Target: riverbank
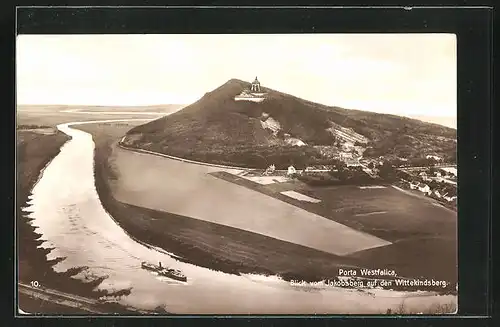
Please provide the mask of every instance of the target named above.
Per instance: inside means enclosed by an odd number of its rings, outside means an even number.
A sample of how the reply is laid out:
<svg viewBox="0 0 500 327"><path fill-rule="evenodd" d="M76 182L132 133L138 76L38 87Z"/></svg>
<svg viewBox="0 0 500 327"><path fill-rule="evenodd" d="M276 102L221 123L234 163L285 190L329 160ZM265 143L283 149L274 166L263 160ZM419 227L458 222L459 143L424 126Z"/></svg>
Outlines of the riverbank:
<svg viewBox="0 0 500 327"><path fill-rule="evenodd" d="M96 141L95 158L95 175L96 187L103 206L121 227L132 237L180 256L179 260L207 268L233 274L248 273L270 275L279 273L282 277L288 280L299 278L310 281L316 280L330 276L341 267L345 267L348 263L342 264L339 257L290 243L284 242L253 233L217 224L122 203L114 198L110 183L117 177L107 161L111 151L111 144L100 144ZM303 257L308 257L310 261L304 262Z"/></svg>
<svg viewBox="0 0 500 327"><path fill-rule="evenodd" d="M95 291L96 287L102 282L103 278L97 278L88 282L83 282L71 277L78 274L83 268L75 268L62 273L55 272L51 267L65 258L58 258L48 261L46 256L52 249L38 248L43 242L41 235L35 232L36 227L30 224L29 212L24 212L23 209L28 207L27 203L31 194L31 191L43 173L44 169L55 156L59 154L61 147L71 138L54 128L53 133L39 133L31 129L18 129L17 150L18 163L17 168L16 217L18 261L18 280L23 283L28 284L36 281L41 288L51 288L85 297L96 299L102 296L114 296L106 291ZM24 296L19 296L19 307L25 311L40 314L49 314L60 307L46 304L42 301ZM113 308L108 312L127 313L133 313L129 310L112 304ZM76 309L67 308L63 313L84 313ZM108 307L104 303L103 308Z"/></svg>
<svg viewBox="0 0 500 327"><path fill-rule="evenodd" d="M279 275L287 281L295 280L316 281L324 279L336 279L339 269L357 268L362 260L375 268L380 259L364 256L340 257L294 244L229 227L190 218L130 205L119 201L113 196L113 185L119 177L115 168L116 163L110 162L113 143L120 139L119 132L104 131L104 127L95 125L77 127L92 134L96 144L95 153L95 183L103 206L121 227L132 237L161 248L184 258L182 260L199 266L234 274L256 273L266 275ZM434 290L447 293L455 291L453 286ZM412 290L416 287L393 287L402 290Z"/></svg>

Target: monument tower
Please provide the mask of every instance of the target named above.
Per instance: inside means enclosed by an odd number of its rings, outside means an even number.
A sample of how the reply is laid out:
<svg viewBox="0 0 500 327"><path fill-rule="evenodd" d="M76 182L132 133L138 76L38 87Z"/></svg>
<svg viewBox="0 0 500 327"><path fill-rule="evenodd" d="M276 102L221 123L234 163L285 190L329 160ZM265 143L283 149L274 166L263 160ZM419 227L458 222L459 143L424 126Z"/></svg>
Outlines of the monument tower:
<svg viewBox="0 0 500 327"><path fill-rule="evenodd" d="M251 88L252 93L253 92L260 93L261 91L260 83L257 78L256 76L255 79L252 83Z"/></svg>
<svg viewBox="0 0 500 327"><path fill-rule="evenodd" d="M254 80L251 84L250 89L246 88L238 95L233 99L236 101L244 101L261 102L265 100L267 93L262 90L260 83L257 77L256 76Z"/></svg>

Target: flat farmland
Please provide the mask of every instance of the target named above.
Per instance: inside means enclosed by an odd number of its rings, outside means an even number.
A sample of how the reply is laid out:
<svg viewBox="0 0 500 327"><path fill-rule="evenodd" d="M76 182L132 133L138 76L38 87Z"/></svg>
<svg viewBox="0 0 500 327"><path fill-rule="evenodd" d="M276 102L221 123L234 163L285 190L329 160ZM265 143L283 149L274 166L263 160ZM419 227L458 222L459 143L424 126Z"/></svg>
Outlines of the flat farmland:
<svg viewBox="0 0 500 327"><path fill-rule="evenodd" d="M343 257L239 229L211 222L129 204L116 199L116 185L119 175L115 161L111 162L111 144L122 137L131 126L126 123L101 123L77 126L78 128L92 134L96 144L95 163L96 186L103 205L122 228L133 237L152 245L157 246L182 257L182 260L201 266L230 273L249 273L278 274L287 279L298 278L306 280L319 280L337 276L339 268L358 267L355 259ZM135 176L140 178L141 174L136 171ZM165 198L167 194L159 194ZM156 184L162 183L157 179Z"/></svg>
<svg viewBox="0 0 500 327"><path fill-rule="evenodd" d="M393 242L401 241L407 238L436 237L456 239L457 231L457 213L444 207L434 200L418 194L412 194L397 189L389 185L378 188L365 188L354 186L311 187L299 181L261 185L226 172L215 172L211 175L267 195L314 213L352 228L381 238ZM284 191L294 191L322 201L318 203L303 202L279 193Z"/></svg>
<svg viewBox="0 0 500 327"><path fill-rule="evenodd" d="M321 200L321 204L311 205L317 207L316 211L324 216L358 229L394 242L409 238L436 237L454 238L457 234L457 213L440 205L435 200L418 195L410 195L390 186L383 188L368 188L362 189L357 186L341 186L329 188L301 189L297 191Z"/></svg>
<svg viewBox="0 0 500 327"><path fill-rule="evenodd" d="M457 257L458 253L457 232L457 213L441 205L436 201L418 194L410 194L389 186L385 188L366 188L362 189L357 186L343 186L328 188L302 189L300 192L323 201L316 205L316 212L349 226L391 241L391 245L381 248L361 251L350 256L364 262L390 269L395 269L401 276L426 276L455 283L457 279Z"/></svg>
<svg viewBox="0 0 500 327"><path fill-rule="evenodd" d="M457 279L457 213L440 205L432 199L416 194L412 194L398 190L389 185L384 188L361 188L357 186L311 187L299 181L279 184L261 185L226 172L216 172L211 175L267 195L317 214L355 229L391 241L390 245L359 251L343 258L354 259L357 265L365 267L394 269L399 275L407 277L417 277L426 276L455 283ZM291 190L322 201L318 203L313 203L297 200L279 193Z"/></svg>
<svg viewBox="0 0 500 327"><path fill-rule="evenodd" d="M233 273L244 272L268 273L297 278L316 280L320 278L336 276L339 268L353 267L393 269L401 276L434 278L455 283L457 278L456 257L456 213L434 204L431 200L406 194L389 186L384 189L361 189L356 186L347 186L323 188L311 188L299 182L261 186L246 180L249 185L237 185L290 204L350 227L391 241L392 244L359 251L345 256L333 254L251 232L158 209L162 205L173 203L167 199L172 193L153 188L144 193L146 179L157 185L170 183L171 179L163 177L162 169L152 169L150 160L144 161L142 170L136 166L127 173L137 182L125 187L129 201L136 204L127 203L120 192L120 179L124 178L123 162L132 167L130 157L122 157L118 163L111 145L137 122L82 125L77 127L92 134L96 143L96 182L104 185L99 193L105 206L124 229L136 238L182 256L186 260L201 266ZM286 190L293 190L323 201L317 204L298 201L278 193ZM203 194L199 189L206 181L191 188L191 201L177 197L177 209L187 206ZM143 198L147 193L149 201L156 203L156 209L142 206L137 196L142 193ZM179 178L186 176L185 169L170 170L167 175L174 173ZM213 178L220 174L234 176L224 172L210 172ZM165 160L157 156L156 160Z"/></svg>
<svg viewBox="0 0 500 327"><path fill-rule="evenodd" d="M84 121L112 119L154 119L162 116L134 114L133 112L127 113L122 113L122 107L99 107L99 110L91 109L95 107L90 107L87 112L87 107L83 106L29 105L21 105L16 108L16 119L17 125L28 125L47 126L54 127L59 124L78 121ZM149 107L134 107L136 111L149 112ZM63 112L67 110L81 110L85 110L85 113L71 112ZM145 121L141 122L130 122L136 125L144 123ZM115 112L120 112L120 115L115 114Z"/></svg>
<svg viewBox="0 0 500 327"><path fill-rule="evenodd" d="M110 159L119 177L114 185L114 193L117 199L126 203L150 209L162 211L241 229L337 255L345 255L366 249L390 244L390 242L353 229L298 207L241 186L216 178L208 173L221 169L212 167L188 163L144 153L138 153L114 146Z"/></svg>

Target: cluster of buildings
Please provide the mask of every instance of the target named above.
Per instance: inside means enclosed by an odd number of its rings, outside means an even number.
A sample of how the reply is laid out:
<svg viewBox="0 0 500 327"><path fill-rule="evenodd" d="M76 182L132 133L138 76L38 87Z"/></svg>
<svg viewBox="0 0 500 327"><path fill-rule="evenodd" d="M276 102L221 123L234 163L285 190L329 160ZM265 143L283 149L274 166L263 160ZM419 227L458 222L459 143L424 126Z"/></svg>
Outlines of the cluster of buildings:
<svg viewBox="0 0 500 327"><path fill-rule="evenodd" d="M422 179L424 181L431 181L433 180L439 182L444 182L450 184L457 185L456 178L456 176L445 171L441 172L440 171L436 171L432 174L429 173L429 174L424 171L421 171L419 175Z"/></svg>
<svg viewBox="0 0 500 327"><path fill-rule="evenodd" d="M415 183L409 182L410 189L417 189L427 195L430 196L434 195L436 197L440 199L442 198L448 202L452 202L456 200L458 196L454 195L449 195L448 192L441 190L441 191L438 189L432 190L429 185L426 184L422 182L417 182Z"/></svg>
<svg viewBox="0 0 500 327"><path fill-rule="evenodd" d="M272 164L264 171L263 175L267 176L272 175L276 173L276 169L274 164ZM292 165L291 165L287 168L286 175L288 176L292 176L298 173L298 172L294 166Z"/></svg>
<svg viewBox="0 0 500 327"><path fill-rule="evenodd" d="M428 155L427 154L426 159L433 159L437 161L442 161L443 159L441 157L433 155Z"/></svg>
<svg viewBox="0 0 500 327"><path fill-rule="evenodd" d="M353 167L362 166L362 164L360 162L360 156L357 155L351 152L340 152L339 155L339 159L344 162L347 166L348 167Z"/></svg>
<svg viewBox="0 0 500 327"><path fill-rule="evenodd" d="M445 177L451 177L445 173L444 178L442 173L438 171L433 174L435 176L432 176L424 171L423 171L418 174L419 180L411 181L404 181L408 183L410 189L417 190L429 196L444 200L448 202L452 202L457 200L456 189L456 182L447 184L454 184L453 186L443 187L443 183L442 185L441 182L449 180ZM431 181L439 182L439 186L432 188L430 184L437 185Z"/></svg>

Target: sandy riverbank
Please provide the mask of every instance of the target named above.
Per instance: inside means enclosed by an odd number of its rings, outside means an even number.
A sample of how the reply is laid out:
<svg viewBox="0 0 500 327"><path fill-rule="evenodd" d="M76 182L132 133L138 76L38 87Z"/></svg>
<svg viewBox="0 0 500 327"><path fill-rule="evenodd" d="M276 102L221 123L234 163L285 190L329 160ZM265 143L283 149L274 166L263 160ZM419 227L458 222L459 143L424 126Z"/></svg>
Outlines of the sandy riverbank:
<svg viewBox="0 0 500 327"><path fill-rule="evenodd" d="M28 216L29 212L23 211L31 197L31 191L43 173L44 169L59 152L64 143L70 139L67 135L61 132L49 133L37 133L33 131L19 130L17 148L18 157L17 174L17 190L16 194L17 210L16 218L18 263L18 281L29 284L33 281L37 281L41 287L53 288L65 292L95 299L105 295L113 295L103 291L95 291L96 287L104 280L100 277L85 283L70 277L77 275L81 269L75 268L62 273L57 273L51 267L65 258L58 258L48 261L46 255L52 250L37 247L44 241L40 239L41 235L35 232L36 227L31 225L32 219ZM28 312L50 314L61 307L45 304L41 301L24 296L19 296L19 307ZM86 312L73 308L67 308L62 312L58 311L57 313L70 313L77 314ZM114 305L111 312L128 313L133 313L129 310Z"/></svg>

